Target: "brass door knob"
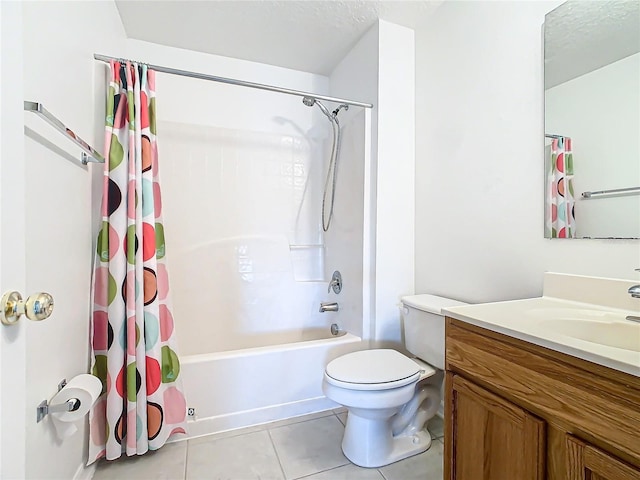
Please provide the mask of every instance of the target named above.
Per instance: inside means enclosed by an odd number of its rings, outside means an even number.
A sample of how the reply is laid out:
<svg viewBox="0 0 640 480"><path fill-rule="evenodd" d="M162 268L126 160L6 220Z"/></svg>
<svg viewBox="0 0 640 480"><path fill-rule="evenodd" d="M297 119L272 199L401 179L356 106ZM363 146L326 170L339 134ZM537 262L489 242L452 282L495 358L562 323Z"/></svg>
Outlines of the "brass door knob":
<svg viewBox="0 0 640 480"><path fill-rule="evenodd" d="M39 292L29 296L24 302L19 292L15 291L9 291L4 293L0 301L0 321L5 325L11 325L16 323L24 313L30 320L39 321L46 319L51 315L54 305L53 297L49 294L44 292Z"/></svg>

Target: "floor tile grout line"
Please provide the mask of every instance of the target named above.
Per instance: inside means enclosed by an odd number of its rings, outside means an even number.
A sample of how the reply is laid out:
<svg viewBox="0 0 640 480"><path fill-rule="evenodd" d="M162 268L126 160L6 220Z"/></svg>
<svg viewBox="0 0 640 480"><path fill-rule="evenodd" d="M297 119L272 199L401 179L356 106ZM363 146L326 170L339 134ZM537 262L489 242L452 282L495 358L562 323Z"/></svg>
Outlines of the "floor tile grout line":
<svg viewBox="0 0 640 480"><path fill-rule="evenodd" d="M347 460L347 463L322 470L312 473L310 473L300 477L296 477L295 479L289 479L292 480L302 480L309 477L322 473L329 472L349 465L353 463Z"/></svg>
<svg viewBox="0 0 640 480"><path fill-rule="evenodd" d="M266 428L261 428L257 430L243 432L242 430L256 429L260 427L260 425L255 426L243 427L239 429L213 433L199 436L188 440L190 442L197 441L197 444L226 439L229 438L234 438L239 436L248 435L252 433L256 433L260 431L266 430ZM231 433L236 431L238 433Z"/></svg>
<svg viewBox="0 0 640 480"><path fill-rule="evenodd" d="M377 469L377 470L380 474L384 480L388 480L387 478L380 468Z"/></svg>
<svg viewBox="0 0 640 480"><path fill-rule="evenodd" d="M346 463L338 465L322 470L314 472L298 477L292 479L288 479L285 473L285 480L297 480L302 479L318 474L336 469L353 463L348 460L345 456ZM328 415L321 417L313 418L306 421L320 420L319 419L327 418L333 415L344 429L344 426L338 417L338 414L334 413L332 415ZM274 446L274 450L276 450L276 455L278 456L278 460L280 461L275 444L271 435L271 429L268 429L268 432ZM288 425L283 425L283 427L293 425L292 423ZM277 427L272 430L277 430L281 427ZM299 422L296 424L305 423L303 422Z"/></svg>
<svg viewBox="0 0 640 480"><path fill-rule="evenodd" d="M286 480L287 477L284 468L273 439L271 435L270 429L265 429L270 441L277 460L282 473L282 477Z"/></svg>

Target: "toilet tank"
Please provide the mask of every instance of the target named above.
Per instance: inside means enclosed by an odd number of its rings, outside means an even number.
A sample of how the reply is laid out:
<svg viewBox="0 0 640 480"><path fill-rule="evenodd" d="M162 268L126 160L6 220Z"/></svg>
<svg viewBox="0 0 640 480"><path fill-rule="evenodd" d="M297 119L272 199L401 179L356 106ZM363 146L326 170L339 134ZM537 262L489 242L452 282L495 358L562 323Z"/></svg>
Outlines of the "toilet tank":
<svg viewBox="0 0 640 480"><path fill-rule="evenodd" d="M438 296L426 294L401 297L404 329L405 346L412 354L440 370L444 370L445 350L445 326L443 308L466 305L466 303Z"/></svg>

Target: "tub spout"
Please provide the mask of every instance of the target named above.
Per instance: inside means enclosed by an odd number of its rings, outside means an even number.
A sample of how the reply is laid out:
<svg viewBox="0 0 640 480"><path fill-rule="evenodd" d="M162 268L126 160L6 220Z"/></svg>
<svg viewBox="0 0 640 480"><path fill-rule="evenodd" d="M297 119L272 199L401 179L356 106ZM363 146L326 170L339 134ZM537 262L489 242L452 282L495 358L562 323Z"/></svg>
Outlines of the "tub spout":
<svg viewBox="0 0 640 480"><path fill-rule="evenodd" d="M329 312L335 312L339 311L339 307L338 303L332 302L333 303L326 302L322 302L320 305L319 311L320 313Z"/></svg>

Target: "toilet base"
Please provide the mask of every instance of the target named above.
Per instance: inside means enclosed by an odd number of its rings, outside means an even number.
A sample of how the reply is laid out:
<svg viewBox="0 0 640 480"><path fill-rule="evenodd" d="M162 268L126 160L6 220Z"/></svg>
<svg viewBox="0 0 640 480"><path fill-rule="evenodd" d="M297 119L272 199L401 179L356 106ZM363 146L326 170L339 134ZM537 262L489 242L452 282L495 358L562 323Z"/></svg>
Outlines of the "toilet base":
<svg viewBox="0 0 640 480"><path fill-rule="evenodd" d="M342 450L345 456L354 464L362 467L373 468L384 466L423 452L429 449L432 441L431 436L427 430L423 429L411 435L404 435L392 436L388 419L374 420L370 418L362 418L350 413L348 417L342 444Z"/></svg>

